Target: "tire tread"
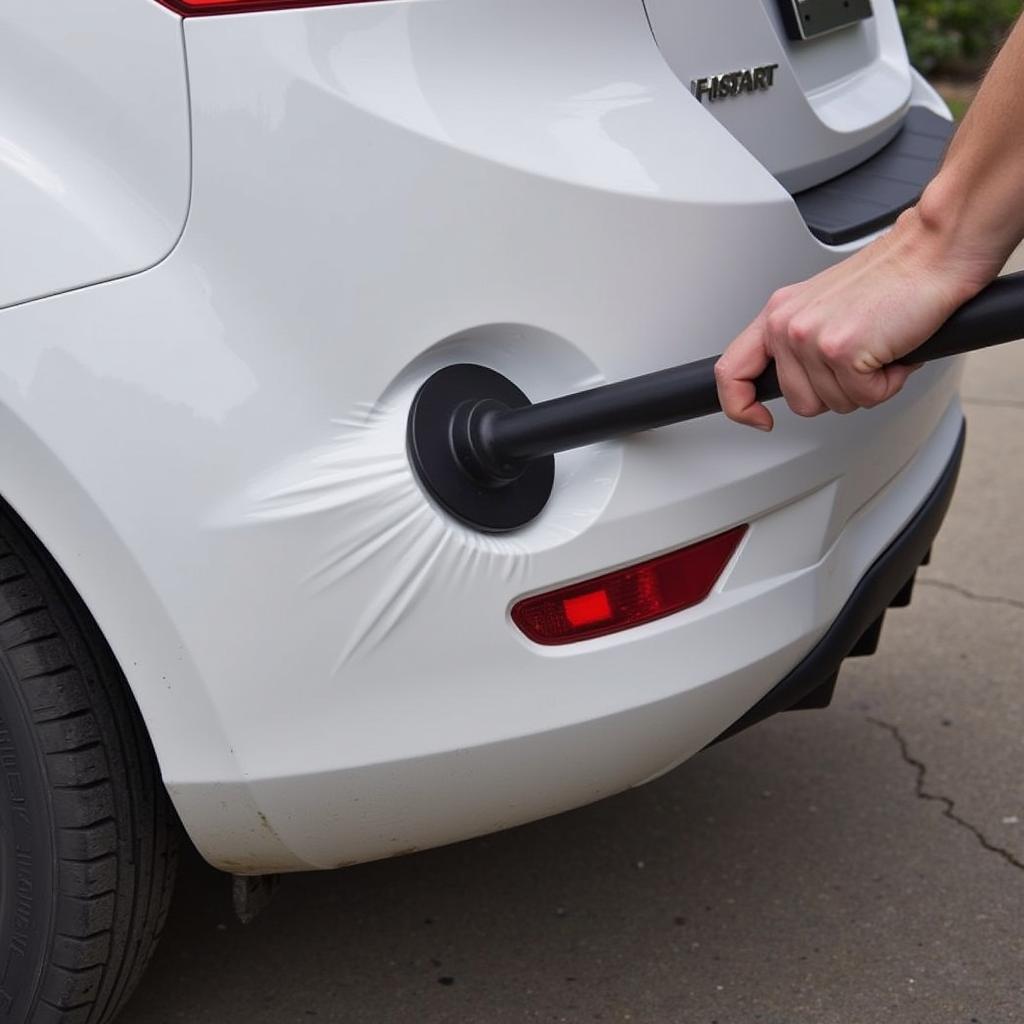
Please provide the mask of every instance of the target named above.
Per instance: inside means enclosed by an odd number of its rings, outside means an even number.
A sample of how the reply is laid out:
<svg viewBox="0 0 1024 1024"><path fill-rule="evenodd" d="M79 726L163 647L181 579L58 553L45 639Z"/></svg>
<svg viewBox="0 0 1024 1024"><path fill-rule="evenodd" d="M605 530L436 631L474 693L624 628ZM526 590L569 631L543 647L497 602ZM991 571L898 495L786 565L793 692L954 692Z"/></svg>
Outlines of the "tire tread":
<svg viewBox="0 0 1024 1024"><path fill-rule="evenodd" d="M122 673L93 620L61 571L11 510L0 507L0 658L24 696L50 790L59 883L50 953L27 1024L105 1024L113 1019L141 977L165 923L173 889L179 827L160 777L149 739Z"/></svg>

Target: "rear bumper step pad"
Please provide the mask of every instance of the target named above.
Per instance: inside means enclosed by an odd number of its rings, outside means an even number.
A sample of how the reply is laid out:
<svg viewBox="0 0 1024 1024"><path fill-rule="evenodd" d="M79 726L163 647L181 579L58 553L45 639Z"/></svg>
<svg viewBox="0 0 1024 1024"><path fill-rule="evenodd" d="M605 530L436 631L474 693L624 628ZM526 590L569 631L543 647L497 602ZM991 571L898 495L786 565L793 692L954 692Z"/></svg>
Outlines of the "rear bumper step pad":
<svg viewBox="0 0 1024 1024"><path fill-rule="evenodd" d="M916 203L925 187L937 171L954 129L954 124L926 108L910 107L899 134L874 156L843 174L793 196L798 208L814 237L830 245L838 245L855 240L889 225L906 209Z"/></svg>

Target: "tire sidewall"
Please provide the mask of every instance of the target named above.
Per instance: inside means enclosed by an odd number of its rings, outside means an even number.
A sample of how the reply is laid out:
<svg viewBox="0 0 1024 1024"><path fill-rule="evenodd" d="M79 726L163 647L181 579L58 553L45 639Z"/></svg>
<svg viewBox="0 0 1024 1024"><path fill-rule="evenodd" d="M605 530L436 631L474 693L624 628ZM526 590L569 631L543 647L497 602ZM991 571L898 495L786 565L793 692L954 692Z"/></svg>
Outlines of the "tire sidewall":
<svg viewBox="0 0 1024 1024"><path fill-rule="evenodd" d="M52 811L42 752L19 686L4 659L0 655L0 1022L22 1022L28 1019L45 965L49 958L55 900L56 853Z"/></svg>

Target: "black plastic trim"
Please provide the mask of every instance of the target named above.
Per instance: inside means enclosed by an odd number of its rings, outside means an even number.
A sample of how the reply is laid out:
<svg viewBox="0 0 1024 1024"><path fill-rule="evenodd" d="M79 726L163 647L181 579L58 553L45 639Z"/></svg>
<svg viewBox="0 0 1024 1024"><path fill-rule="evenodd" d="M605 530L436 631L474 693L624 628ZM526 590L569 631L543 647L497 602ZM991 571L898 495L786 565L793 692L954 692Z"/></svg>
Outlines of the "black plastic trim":
<svg viewBox="0 0 1024 1024"><path fill-rule="evenodd" d="M813 235L827 244L836 245L855 240L889 225L906 209L914 204L938 169L954 129L951 122L923 106L910 107L899 133L888 144L871 158L839 176L794 195L795 203Z"/></svg>
<svg viewBox="0 0 1024 1024"><path fill-rule="evenodd" d="M873 15L871 0L779 0L783 21L790 39L796 41L805 41L841 28L848 27Z"/></svg>
<svg viewBox="0 0 1024 1024"><path fill-rule="evenodd" d="M837 672L842 662L853 650L862 636L893 602L927 555L944 519L955 488L963 452L966 430L962 427L955 449L938 482L910 521L868 570L826 634L803 660L761 700L713 742L725 739L776 713L792 709Z"/></svg>

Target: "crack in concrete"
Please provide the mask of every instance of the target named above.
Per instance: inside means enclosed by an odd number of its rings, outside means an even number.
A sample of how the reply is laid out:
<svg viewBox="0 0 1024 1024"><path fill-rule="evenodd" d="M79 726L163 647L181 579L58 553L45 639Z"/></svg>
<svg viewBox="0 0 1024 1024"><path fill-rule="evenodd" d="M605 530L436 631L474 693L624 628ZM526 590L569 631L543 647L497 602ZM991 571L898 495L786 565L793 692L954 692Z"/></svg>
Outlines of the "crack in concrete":
<svg viewBox="0 0 1024 1024"><path fill-rule="evenodd" d="M1024 600L1017 599L999 595L989 595L979 594L957 584L939 579L927 578L919 578L916 585L928 586L953 592L967 599L985 603L998 604L1024 611Z"/></svg>
<svg viewBox="0 0 1024 1024"><path fill-rule="evenodd" d="M996 408L1003 408L1024 409L1024 400L1002 399L979 397L961 396L961 404L975 405Z"/></svg>
<svg viewBox="0 0 1024 1024"><path fill-rule="evenodd" d="M870 716L866 716L867 721L889 732L896 741L903 761L914 769L916 774L915 787L915 795L918 799L935 802L941 805L944 816L973 835L982 848L1000 857L1012 867L1024 872L1024 861L1020 860L1013 852L990 841L981 830L956 813L954 800L944 795L930 792L926 787L927 768L925 763L912 755L908 745L898 726Z"/></svg>

